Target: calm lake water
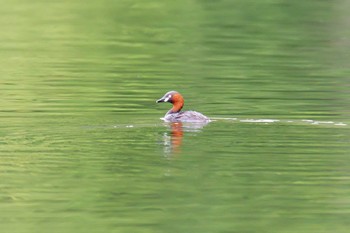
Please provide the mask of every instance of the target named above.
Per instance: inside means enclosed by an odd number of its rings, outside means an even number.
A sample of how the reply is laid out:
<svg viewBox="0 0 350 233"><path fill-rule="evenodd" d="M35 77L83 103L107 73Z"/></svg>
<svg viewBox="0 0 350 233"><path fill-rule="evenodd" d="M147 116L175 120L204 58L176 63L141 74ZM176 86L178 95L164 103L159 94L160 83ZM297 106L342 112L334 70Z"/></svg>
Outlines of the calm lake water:
<svg viewBox="0 0 350 233"><path fill-rule="evenodd" d="M61 233L98 232L189 232L193 233L236 232L293 232L344 233L350 230L350 91L350 32L349 1L224 1L54 1L16 1L2 3L0 11L1 42L0 51L0 226L1 232ZM169 90L178 90L186 99L185 108L199 111L216 120L206 125L166 124L159 120L169 108L170 104L155 104L156 100Z"/></svg>

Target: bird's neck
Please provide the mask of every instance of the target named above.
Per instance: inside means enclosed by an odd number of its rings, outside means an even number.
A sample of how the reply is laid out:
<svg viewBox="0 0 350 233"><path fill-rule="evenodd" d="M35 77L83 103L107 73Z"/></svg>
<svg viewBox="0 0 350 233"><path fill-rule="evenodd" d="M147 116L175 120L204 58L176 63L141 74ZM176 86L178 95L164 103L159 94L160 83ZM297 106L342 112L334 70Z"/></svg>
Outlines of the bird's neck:
<svg viewBox="0 0 350 233"><path fill-rule="evenodd" d="M180 112L180 111L183 107L184 103L183 101L178 101L174 103L173 102L173 107L169 110L167 114L175 113Z"/></svg>

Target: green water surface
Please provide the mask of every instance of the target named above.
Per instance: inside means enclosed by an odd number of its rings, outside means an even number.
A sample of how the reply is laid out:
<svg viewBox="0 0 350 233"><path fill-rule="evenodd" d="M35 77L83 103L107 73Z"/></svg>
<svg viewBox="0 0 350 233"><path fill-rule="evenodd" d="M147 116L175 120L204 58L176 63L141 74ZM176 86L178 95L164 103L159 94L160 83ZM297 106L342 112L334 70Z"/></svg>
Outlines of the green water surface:
<svg viewBox="0 0 350 233"><path fill-rule="evenodd" d="M350 228L350 91L350 32L349 1L280 1L272 0L256 1L230 0L210 1L154 1L119 0L115 1L16 1L0 1L0 228L3 233L90 232L170 233L287 232L347 233ZM215 120L207 125L165 124L160 119L171 105L155 103L166 91L177 90L185 96L185 108L199 111Z"/></svg>

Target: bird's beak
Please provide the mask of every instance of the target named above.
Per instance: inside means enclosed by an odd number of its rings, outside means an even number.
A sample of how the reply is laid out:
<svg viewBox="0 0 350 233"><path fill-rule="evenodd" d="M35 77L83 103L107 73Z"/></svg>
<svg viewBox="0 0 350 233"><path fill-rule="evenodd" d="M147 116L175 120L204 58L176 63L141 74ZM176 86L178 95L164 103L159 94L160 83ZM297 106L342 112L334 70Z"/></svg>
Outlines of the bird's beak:
<svg viewBox="0 0 350 233"><path fill-rule="evenodd" d="M165 102L165 98L163 96L162 98L156 101L156 103L158 103Z"/></svg>
<svg viewBox="0 0 350 233"><path fill-rule="evenodd" d="M169 98L169 97L166 96L168 95L164 95L164 96L156 101L156 103L167 102L168 102Z"/></svg>

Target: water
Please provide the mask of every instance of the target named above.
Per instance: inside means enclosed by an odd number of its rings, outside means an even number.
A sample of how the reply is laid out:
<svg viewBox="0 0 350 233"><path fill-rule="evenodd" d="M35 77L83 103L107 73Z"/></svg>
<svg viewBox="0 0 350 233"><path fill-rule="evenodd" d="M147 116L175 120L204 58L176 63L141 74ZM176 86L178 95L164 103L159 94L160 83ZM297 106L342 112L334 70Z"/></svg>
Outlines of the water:
<svg viewBox="0 0 350 233"><path fill-rule="evenodd" d="M0 227L3 232L290 232L348 232L350 212L349 145L349 48L348 3L315 1L286 3L275 1L252 3L244 1L180 1L172 2L150 1L65 1L48 3L39 1L13 1L0 8L1 43L0 48L0 119ZM166 104L154 104L168 90L177 90L185 96L185 108L201 112L216 120L206 125L166 124L160 120L170 106Z"/></svg>

